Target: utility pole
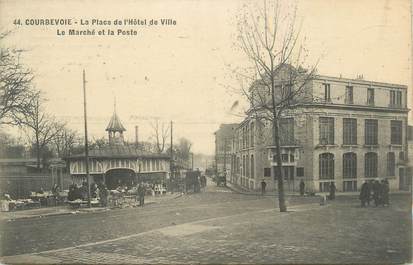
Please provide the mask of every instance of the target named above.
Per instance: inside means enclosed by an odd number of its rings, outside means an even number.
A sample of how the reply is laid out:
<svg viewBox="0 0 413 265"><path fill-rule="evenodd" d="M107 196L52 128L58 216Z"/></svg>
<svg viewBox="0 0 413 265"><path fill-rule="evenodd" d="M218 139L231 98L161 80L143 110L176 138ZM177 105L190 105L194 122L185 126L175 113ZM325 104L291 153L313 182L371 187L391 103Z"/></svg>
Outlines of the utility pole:
<svg viewBox="0 0 413 265"><path fill-rule="evenodd" d="M227 150L227 138L225 138L224 141L224 175L226 176L227 169L226 166Z"/></svg>
<svg viewBox="0 0 413 265"><path fill-rule="evenodd" d="M174 183L175 181L173 171L174 171L173 158L173 123L174 122L170 121L170 155L170 185L174 187L175 183ZM173 188L171 187L173 193L174 188Z"/></svg>
<svg viewBox="0 0 413 265"><path fill-rule="evenodd" d="M86 92L86 86L85 71L83 68L83 83L84 103L84 120L85 140L85 165L87 182L88 190L88 207L91 208L91 201L89 173L89 161L88 144L88 140L87 121Z"/></svg>
<svg viewBox="0 0 413 265"><path fill-rule="evenodd" d="M194 155L195 154L191 153L191 162L192 172L194 169Z"/></svg>

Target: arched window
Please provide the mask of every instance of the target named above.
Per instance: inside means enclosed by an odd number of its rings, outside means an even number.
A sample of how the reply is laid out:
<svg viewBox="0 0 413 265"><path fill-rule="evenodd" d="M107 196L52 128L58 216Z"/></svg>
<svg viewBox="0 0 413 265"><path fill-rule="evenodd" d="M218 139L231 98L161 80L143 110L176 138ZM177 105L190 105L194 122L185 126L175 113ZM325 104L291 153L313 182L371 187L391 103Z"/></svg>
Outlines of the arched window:
<svg viewBox="0 0 413 265"><path fill-rule="evenodd" d="M373 152L370 152L365 154L365 177L368 178L376 178L377 176L377 154Z"/></svg>
<svg viewBox="0 0 413 265"><path fill-rule="evenodd" d="M387 155L387 176L395 176L395 153L393 152L389 152Z"/></svg>
<svg viewBox="0 0 413 265"><path fill-rule="evenodd" d="M322 179L334 179L334 155L331 153L324 153L319 155L319 178Z"/></svg>
<svg viewBox="0 0 413 265"><path fill-rule="evenodd" d="M357 178L357 157L355 153L350 152L348 153L344 153L343 156L343 178Z"/></svg>
<svg viewBox="0 0 413 265"><path fill-rule="evenodd" d="M254 160L254 155L251 155L251 178L254 178L255 176L255 167L254 169L255 165Z"/></svg>
<svg viewBox="0 0 413 265"><path fill-rule="evenodd" d="M246 177L249 178L250 176L250 164L249 157L250 156L246 155L246 170L245 168L246 172Z"/></svg>

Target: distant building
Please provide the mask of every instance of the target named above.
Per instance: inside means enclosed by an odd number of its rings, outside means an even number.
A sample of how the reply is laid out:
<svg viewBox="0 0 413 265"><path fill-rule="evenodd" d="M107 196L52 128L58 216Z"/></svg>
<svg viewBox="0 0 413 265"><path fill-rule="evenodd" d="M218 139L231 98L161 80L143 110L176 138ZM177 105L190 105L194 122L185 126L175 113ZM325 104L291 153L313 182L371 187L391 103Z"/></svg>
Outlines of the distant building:
<svg viewBox="0 0 413 265"><path fill-rule="evenodd" d="M165 182L169 177L170 166L169 165L169 156L165 154L160 154L144 151L136 148L136 145L129 145L124 142L123 132L126 131L115 111L106 129L108 133L109 145L105 147L93 149L89 150L89 171L92 182L104 182L109 189L114 189L121 185L133 186L142 181L150 183L160 183ZM73 155L66 158L69 164L70 173L74 181L79 183L86 180L86 171L85 154Z"/></svg>
<svg viewBox="0 0 413 265"><path fill-rule="evenodd" d="M357 191L364 181L388 178L392 190L405 189L408 182L406 179L408 146L407 141L407 86L401 85L353 79L339 78L319 75L309 81L305 88L308 99L285 114L280 121L281 143L284 182L286 190L298 190L299 181L304 180L307 191L327 191L330 183L334 181L338 191ZM270 189L277 189L274 184L275 148L272 142L272 123L258 118L257 113L252 105L247 116L234 131L232 142L231 181L248 189L258 189L263 178ZM250 92L254 93L256 88L252 87Z"/></svg>
<svg viewBox="0 0 413 265"><path fill-rule="evenodd" d="M221 124L218 130L214 133L215 137L215 165L217 173L222 174L226 173L228 178L231 174L231 144L233 136L235 131L239 124Z"/></svg>
<svg viewBox="0 0 413 265"><path fill-rule="evenodd" d="M64 189L68 187L71 179L67 177L66 170L66 166L64 161L59 159L52 159L47 162L47 166L40 174L37 168L37 161L35 158L31 159L23 158L15 158L11 159L0 159L0 190L2 194L6 193L11 195L12 199L24 198L28 198L31 192L39 191L41 188L45 191L51 190L56 183L60 189ZM42 163L41 166L42 167L46 163Z"/></svg>

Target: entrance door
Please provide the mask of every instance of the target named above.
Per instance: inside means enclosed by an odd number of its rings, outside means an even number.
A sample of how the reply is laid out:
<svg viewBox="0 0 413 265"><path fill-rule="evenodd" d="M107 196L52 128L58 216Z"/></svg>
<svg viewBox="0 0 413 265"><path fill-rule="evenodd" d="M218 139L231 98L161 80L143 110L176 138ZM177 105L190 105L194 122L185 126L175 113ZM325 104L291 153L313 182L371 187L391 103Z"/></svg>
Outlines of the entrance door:
<svg viewBox="0 0 413 265"><path fill-rule="evenodd" d="M283 166L283 172L284 180L286 184L286 189L290 191L294 191L294 175L295 171L293 166Z"/></svg>

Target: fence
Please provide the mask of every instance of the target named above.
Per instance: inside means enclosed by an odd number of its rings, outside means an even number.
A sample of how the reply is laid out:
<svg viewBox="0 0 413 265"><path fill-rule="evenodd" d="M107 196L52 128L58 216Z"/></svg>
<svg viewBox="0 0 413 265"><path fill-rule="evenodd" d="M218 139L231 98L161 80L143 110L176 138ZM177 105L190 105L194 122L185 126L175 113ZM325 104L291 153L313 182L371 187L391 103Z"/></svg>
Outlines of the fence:
<svg viewBox="0 0 413 265"><path fill-rule="evenodd" d="M52 177L52 175L46 174L26 174L24 175L12 175L0 176L0 190L1 194L8 193L14 199L29 198L30 192L34 191L38 191L42 188L45 192L51 190L54 184L58 184L61 189L66 189L70 180L70 176L64 175L61 179L57 180L56 177Z"/></svg>

